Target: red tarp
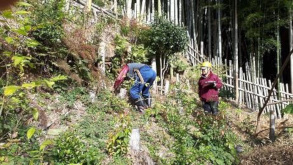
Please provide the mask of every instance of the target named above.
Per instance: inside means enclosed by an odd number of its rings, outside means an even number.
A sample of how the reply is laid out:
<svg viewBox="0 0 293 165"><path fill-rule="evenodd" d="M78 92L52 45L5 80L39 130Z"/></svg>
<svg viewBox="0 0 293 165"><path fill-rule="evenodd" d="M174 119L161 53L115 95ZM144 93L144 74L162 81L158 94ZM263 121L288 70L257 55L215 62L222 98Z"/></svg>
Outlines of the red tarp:
<svg viewBox="0 0 293 165"><path fill-rule="evenodd" d="M118 77L117 76L116 80L114 84L114 88L115 90L123 83L124 79L125 78L127 73L129 70L129 69L128 65L124 65L121 70Z"/></svg>

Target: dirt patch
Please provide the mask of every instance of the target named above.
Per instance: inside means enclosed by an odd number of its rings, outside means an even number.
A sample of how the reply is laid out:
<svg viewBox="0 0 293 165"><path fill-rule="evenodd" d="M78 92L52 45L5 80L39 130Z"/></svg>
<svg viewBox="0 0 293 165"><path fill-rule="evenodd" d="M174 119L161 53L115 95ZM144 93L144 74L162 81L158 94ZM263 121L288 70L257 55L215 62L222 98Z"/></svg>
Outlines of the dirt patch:
<svg viewBox="0 0 293 165"><path fill-rule="evenodd" d="M270 118L269 114L262 114L260 121L260 129L256 133L256 124L257 116L258 112L243 108L240 109L233 105L227 109L227 120L231 123L232 131L240 137L244 144L244 148L245 152L240 155L240 164L247 165L255 165L253 164L262 165L285 165L292 164L293 160L293 121L292 115L287 114L282 118L276 119L275 124L276 127L275 132L275 141L270 140L269 136L270 130Z"/></svg>
<svg viewBox="0 0 293 165"><path fill-rule="evenodd" d="M262 164L263 165L287 165L292 164L293 160L293 144L289 145L273 144L274 145L265 146L255 149L247 154L241 156L241 160L240 164L247 165L257 164L258 165Z"/></svg>

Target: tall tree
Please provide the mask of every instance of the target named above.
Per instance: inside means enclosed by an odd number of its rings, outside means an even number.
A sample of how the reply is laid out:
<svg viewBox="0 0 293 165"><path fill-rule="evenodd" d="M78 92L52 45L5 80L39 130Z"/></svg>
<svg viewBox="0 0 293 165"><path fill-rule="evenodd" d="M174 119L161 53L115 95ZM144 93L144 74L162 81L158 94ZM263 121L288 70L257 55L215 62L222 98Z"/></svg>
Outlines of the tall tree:
<svg viewBox="0 0 293 165"><path fill-rule="evenodd" d="M239 70L238 65L238 16L237 11L238 13L237 6L237 0L234 0L234 71L235 77L234 75L235 81L235 100L238 101L238 93L239 95L238 86L238 68Z"/></svg>
<svg viewBox="0 0 293 165"><path fill-rule="evenodd" d="M280 72L280 67L281 51L280 35L280 25L279 20L280 15L279 10L280 12L279 7L279 0L278 0L277 7L278 5L277 10L276 15L277 13L277 18L276 23L277 21L276 30L276 46L277 62L277 74L281 73ZM280 80L279 78L277 84L278 95L278 99L280 99L280 81L282 78L282 76L280 76Z"/></svg>
<svg viewBox="0 0 293 165"><path fill-rule="evenodd" d="M211 29L211 0L209 0L208 3L208 56L211 60L212 55L211 44L212 46L212 41L211 36L212 38Z"/></svg>
<svg viewBox="0 0 293 165"><path fill-rule="evenodd" d="M221 25L221 0L217 0L218 6L218 11L217 16L218 14L218 56L221 60L222 58L222 35L221 30L222 32Z"/></svg>
<svg viewBox="0 0 293 165"><path fill-rule="evenodd" d="M289 35L290 43L289 41L290 45L290 52L293 48L293 28L292 24L293 8L292 9L293 5L293 1L292 1L288 3L289 9ZM291 56L290 59L290 88L292 94L293 92L293 56Z"/></svg>

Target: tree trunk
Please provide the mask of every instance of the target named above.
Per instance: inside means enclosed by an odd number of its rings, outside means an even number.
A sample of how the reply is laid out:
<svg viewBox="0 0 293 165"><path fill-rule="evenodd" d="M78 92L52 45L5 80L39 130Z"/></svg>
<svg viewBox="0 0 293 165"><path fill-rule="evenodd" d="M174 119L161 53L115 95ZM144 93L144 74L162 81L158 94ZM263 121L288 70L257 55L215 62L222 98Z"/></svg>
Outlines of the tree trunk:
<svg viewBox="0 0 293 165"><path fill-rule="evenodd" d="M235 37L234 42L234 70L235 78L234 76L235 80L235 99L238 103L239 99L238 101L239 94L238 87L239 89L238 84L238 23L237 6L237 0L233 1L235 2L234 7L234 39Z"/></svg>
<svg viewBox="0 0 293 165"><path fill-rule="evenodd" d="M152 8L151 6L152 13L151 17L151 21L154 21L155 11L155 4L154 0L151 0Z"/></svg>
<svg viewBox="0 0 293 165"><path fill-rule="evenodd" d="M163 77L163 73L162 60L162 55L160 55L160 75L161 89L161 94L163 94L163 82L164 78Z"/></svg>
<svg viewBox="0 0 293 165"><path fill-rule="evenodd" d="M198 42L200 42L196 44L202 45L201 44L202 41L203 43L203 23L204 25L203 20L204 22L203 17L203 12L204 14L203 10L205 9L201 9L201 1L203 0L199 0L198 3L199 3L198 14L199 12L198 17L199 22L198 27ZM194 33L196 30L197 29L194 29Z"/></svg>
<svg viewBox="0 0 293 165"><path fill-rule="evenodd" d="M277 25L276 29L277 45L277 51L276 49L277 55L277 73L281 72L280 71L280 64L281 54L280 56L281 48L280 35L279 30L280 26L279 25L279 10L278 8ZM277 84L277 88L278 94L277 94L279 101L280 99L280 82L282 79L282 75L280 75L280 80L279 78ZM279 7L279 2L278 5Z"/></svg>
<svg viewBox="0 0 293 165"><path fill-rule="evenodd" d="M218 10L218 56L221 60L222 58L222 44L221 29L221 7L219 7ZM219 0L217 1L219 5L221 4L221 0Z"/></svg>
<svg viewBox="0 0 293 165"><path fill-rule="evenodd" d="M178 0L174 0L174 21L175 25L178 25Z"/></svg>
<svg viewBox="0 0 293 165"><path fill-rule="evenodd" d="M100 54L102 58L102 62L101 69L104 74L105 74L105 69L106 71L105 67L105 63L106 51L106 44L103 40L100 44L99 50L99 54Z"/></svg>
<svg viewBox="0 0 293 165"><path fill-rule="evenodd" d="M211 1L209 0L208 15L208 56L210 60L212 57L212 52L211 47L212 43L211 38L211 9L210 4L211 6Z"/></svg>
<svg viewBox="0 0 293 165"><path fill-rule="evenodd" d="M175 19L175 15L173 14L175 14L175 10L174 1L176 0L170 0L170 21L174 23Z"/></svg>
<svg viewBox="0 0 293 165"><path fill-rule="evenodd" d="M148 23L151 22L152 16L151 12L152 13L151 7L152 9L152 5L150 0L148 1L147 10L147 21Z"/></svg>
<svg viewBox="0 0 293 165"><path fill-rule="evenodd" d="M142 21L146 22L145 19L145 10L146 4L146 0L142 0L141 9L141 14L140 12L141 20Z"/></svg>
<svg viewBox="0 0 293 165"><path fill-rule="evenodd" d="M159 0L158 3L158 15L161 16L162 14L162 7L161 0Z"/></svg>
<svg viewBox="0 0 293 165"><path fill-rule="evenodd" d="M182 0L179 0L179 4L178 13L179 14L178 17L178 24L181 26L183 26L182 21L183 23L182 18Z"/></svg>
<svg viewBox="0 0 293 165"><path fill-rule="evenodd" d="M131 12L132 12L131 8L132 0L127 0L126 3L126 9L128 24L129 22L129 21L132 17Z"/></svg>
<svg viewBox="0 0 293 165"><path fill-rule="evenodd" d="M290 30L289 28L290 34L290 52L293 48L293 31L292 18L292 14L293 12L291 7L290 6L289 21L289 26ZM291 78L290 85L291 93L293 93L293 56L291 56L290 61L290 78L291 76L290 80Z"/></svg>
<svg viewBox="0 0 293 165"><path fill-rule="evenodd" d="M136 17L140 23L141 20L140 15L140 0L136 0Z"/></svg>

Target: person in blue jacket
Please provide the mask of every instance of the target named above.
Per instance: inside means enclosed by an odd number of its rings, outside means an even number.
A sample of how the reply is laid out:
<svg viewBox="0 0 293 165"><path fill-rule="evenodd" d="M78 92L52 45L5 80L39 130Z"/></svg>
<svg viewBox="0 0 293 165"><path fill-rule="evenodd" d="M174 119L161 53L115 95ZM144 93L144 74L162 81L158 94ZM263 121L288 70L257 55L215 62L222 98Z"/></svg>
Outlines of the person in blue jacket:
<svg viewBox="0 0 293 165"><path fill-rule="evenodd" d="M151 96L149 90L156 78L156 72L148 65L140 63L127 63L123 68L123 74L128 73L125 75L121 77L123 77L127 76L128 77L135 80L135 81L130 90L130 96L134 103L138 108L139 112L144 112L144 109L151 107ZM114 88L117 88L123 81L121 83L121 80L117 79L115 83Z"/></svg>

